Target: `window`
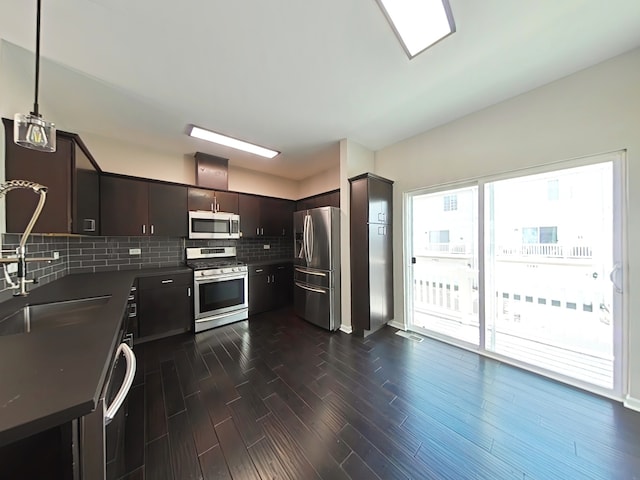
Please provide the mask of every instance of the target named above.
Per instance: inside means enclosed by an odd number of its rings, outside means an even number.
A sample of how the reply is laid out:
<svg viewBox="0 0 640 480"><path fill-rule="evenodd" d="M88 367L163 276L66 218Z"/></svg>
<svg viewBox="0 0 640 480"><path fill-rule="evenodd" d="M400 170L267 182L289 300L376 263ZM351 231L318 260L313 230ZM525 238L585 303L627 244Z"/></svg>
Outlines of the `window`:
<svg viewBox="0 0 640 480"><path fill-rule="evenodd" d="M522 230L522 244L553 244L558 243L557 228L555 225L550 227L524 227Z"/></svg>
<svg viewBox="0 0 640 480"><path fill-rule="evenodd" d="M449 237L449 230L441 230L437 231L429 231L429 243L434 244L442 244L450 242Z"/></svg>
<svg viewBox="0 0 640 480"><path fill-rule="evenodd" d="M442 198L444 198L444 211L452 211L457 210L457 195L446 195Z"/></svg>
<svg viewBox="0 0 640 480"><path fill-rule="evenodd" d="M560 197L559 192L559 180L557 179L552 179L547 181L547 199L550 201L555 201L559 200Z"/></svg>

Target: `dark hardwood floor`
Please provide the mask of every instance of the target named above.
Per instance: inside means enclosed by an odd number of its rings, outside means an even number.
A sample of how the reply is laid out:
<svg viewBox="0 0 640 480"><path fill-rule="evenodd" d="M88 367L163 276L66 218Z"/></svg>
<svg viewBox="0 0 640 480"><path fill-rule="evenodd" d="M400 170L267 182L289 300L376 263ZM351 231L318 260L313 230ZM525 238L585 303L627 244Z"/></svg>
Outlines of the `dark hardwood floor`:
<svg viewBox="0 0 640 480"><path fill-rule="evenodd" d="M390 326L364 339L340 333L328 333L299 319L286 309L195 335L184 335L137 346L138 372L130 398L127 437L127 479L295 479L513 479L640 479L640 415L616 403L430 339L419 342L401 337Z"/></svg>

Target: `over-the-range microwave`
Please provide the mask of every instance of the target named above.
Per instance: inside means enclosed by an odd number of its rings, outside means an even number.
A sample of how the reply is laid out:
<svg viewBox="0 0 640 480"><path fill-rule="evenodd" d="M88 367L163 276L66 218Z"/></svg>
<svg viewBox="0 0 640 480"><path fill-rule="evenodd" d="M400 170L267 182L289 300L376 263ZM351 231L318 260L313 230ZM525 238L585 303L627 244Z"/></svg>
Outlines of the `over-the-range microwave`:
<svg viewBox="0 0 640 480"><path fill-rule="evenodd" d="M201 211L189 211L189 239L240 239L240 218L238 214L223 212Z"/></svg>

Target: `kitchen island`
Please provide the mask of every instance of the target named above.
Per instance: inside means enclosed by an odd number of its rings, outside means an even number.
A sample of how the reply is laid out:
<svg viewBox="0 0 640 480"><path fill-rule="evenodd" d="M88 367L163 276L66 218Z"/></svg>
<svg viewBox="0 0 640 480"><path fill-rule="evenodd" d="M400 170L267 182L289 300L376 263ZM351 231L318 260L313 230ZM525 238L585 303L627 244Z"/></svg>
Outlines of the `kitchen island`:
<svg viewBox="0 0 640 480"><path fill-rule="evenodd" d="M5 318L25 306L98 297L109 297L99 309L88 312L86 320L69 325L22 334L0 336L0 447L36 433L83 416L95 410L110 368L120 335L131 287L136 278L152 275L191 271L185 267L169 267L165 268L68 275L34 290L26 297L15 297L0 304L0 320Z"/></svg>

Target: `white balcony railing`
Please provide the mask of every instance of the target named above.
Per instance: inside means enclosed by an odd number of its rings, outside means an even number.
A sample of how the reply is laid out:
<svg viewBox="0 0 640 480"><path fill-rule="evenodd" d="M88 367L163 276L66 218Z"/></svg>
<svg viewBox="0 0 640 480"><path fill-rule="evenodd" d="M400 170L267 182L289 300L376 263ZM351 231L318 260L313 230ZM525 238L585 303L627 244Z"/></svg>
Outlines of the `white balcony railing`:
<svg viewBox="0 0 640 480"><path fill-rule="evenodd" d="M591 246L583 245L547 244L518 244L516 245L499 245L496 249L496 256L517 257L515 256L526 257L568 258L579 259L589 259L593 257L593 251Z"/></svg>

